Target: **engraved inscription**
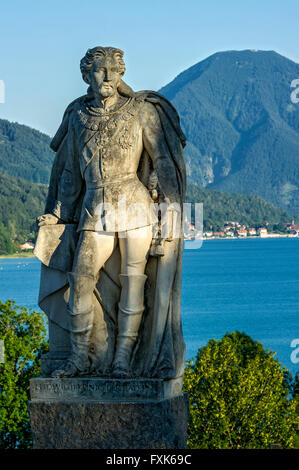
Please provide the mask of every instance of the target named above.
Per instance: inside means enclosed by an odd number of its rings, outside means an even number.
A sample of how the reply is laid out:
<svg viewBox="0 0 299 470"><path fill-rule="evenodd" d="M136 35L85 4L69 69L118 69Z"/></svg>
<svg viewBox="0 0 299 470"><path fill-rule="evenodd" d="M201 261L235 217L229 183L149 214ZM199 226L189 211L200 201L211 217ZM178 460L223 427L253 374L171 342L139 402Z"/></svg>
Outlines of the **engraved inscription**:
<svg viewBox="0 0 299 470"><path fill-rule="evenodd" d="M90 380L70 381L50 381L46 380L34 381L31 381L31 392L32 398L45 398L46 396L56 398L68 397L72 396L73 398L86 396L88 398L93 397L112 398L116 397L121 398L143 397L144 398L158 398L159 396L160 385L158 381L135 381L133 380L125 382L115 380L111 381L94 381Z"/></svg>

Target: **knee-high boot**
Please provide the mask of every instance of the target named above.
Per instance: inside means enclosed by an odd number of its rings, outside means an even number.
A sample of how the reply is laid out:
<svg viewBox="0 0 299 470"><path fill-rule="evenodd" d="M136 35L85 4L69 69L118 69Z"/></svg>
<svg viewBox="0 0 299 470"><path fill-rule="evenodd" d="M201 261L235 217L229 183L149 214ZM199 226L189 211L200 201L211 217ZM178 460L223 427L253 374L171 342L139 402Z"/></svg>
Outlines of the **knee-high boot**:
<svg viewBox="0 0 299 470"><path fill-rule="evenodd" d="M120 274L119 276L122 289L119 303L118 322L118 330L115 355L113 363L113 375L118 376L127 376L130 372L130 362L133 349L136 342L144 308L144 286L147 276L145 275L126 275Z"/></svg>
<svg viewBox="0 0 299 470"><path fill-rule="evenodd" d="M91 332L93 326L94 308L92 298L95 285L95 280L93 276L81 275L75 273L69 272L68 277L70 288L70 296L68 304L68 312L70 316L70 328L71 354L63 367L53 372L52 376L57 377L68 377L88 373L90 364L88 354Z"/></svg>

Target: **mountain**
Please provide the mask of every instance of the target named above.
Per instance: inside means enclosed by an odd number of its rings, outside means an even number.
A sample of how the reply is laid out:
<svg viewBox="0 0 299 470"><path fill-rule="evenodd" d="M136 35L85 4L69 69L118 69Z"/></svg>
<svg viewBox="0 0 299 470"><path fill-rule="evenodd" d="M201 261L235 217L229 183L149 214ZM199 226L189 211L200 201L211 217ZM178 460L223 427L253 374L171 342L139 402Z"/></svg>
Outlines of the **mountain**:
<svg viewBox="0 0 299 470"><path fill-rule="evenodd" d="M299 104L292 103L290 96L293 90L290 86L293 80L299 78L299 65L273 51L259 51L246 50L219 52L198 63L182 73L171 82L160 90L176 107L181 117L182 127L187 137L188 142L185 153L189 181L203 187L233 193L256 194L293 214L299 214Z"/></svg>
<svg viewBox="0 0 299 470"><path fill-rule="evenodd" d="M35 237L35 229L34 225L36 218L44 212L44 208L47 191L47 185L31 183L20 178L14 178L10 176L0 174L0 254L13 253L15 250L15 246L12 242L13 239L16 243L23 243L26 239Z"/></svg>
<svg viewBox="0 0 299 470"><path fill-rule="evenodd" d="M54 153L49 146L51 140L50 137L42 133L27 126L9 122L9 121L0 119L0 173L4 173L14 177L20 177L32 182L48 184L49 180L51 168L54 157Z"/></svg>
<svg viewBox="0 0 299 470"><path fill-rule="evenodd" d="M269 230L272 230L274 225L283 224L290 222L290 215L283 210L267 202L260 197L256 195L231 194L214 190L200 188L194 184L190 183L187 188L186 197L186 202L199 202L203 204L203 222L204 230L209 230L211 226L215 227L221 231L225 221L236 221L243 225L254 227L263 226L267 221Z"/></svg>

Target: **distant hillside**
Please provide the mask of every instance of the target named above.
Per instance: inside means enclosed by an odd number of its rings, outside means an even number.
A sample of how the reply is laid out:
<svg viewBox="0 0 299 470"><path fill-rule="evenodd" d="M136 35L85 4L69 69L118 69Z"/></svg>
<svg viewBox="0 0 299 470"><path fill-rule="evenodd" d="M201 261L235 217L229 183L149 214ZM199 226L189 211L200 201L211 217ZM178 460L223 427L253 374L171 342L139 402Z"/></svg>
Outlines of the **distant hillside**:
<svg viewBox="0 0 299 470"><path fill-rule="evenodd" d="M299 104L293 104L290 99L292 80L299 78L299 65L273 51L244 51L219 52L198 63L182 73L169 84L160 90L177 108L181 117L182 126L188 140L185 154L189 181L204 187L234 193L257 194L266 200L293 213L299 214Z"/></svg>
<svg viewBox="0 0 299 470"><path fill-rule="evenodd" d="M54 157L54 152L50 149L49 144L51 140L50 137L38 131L26 126L0 119L0 172L15 177L20 177L32 182L48 184L51 167Z"/></svg>
<svg viewBox="0 0 299 470"><path fill-rule="evenodd" d="M225 221L236 221L243 225L253 226L251 227L259 226L267 222L272 226L276 224L290 222L290 216L284 211L265 201L257 195L249 196L238 194L231 194L213 190L202 189L192 183L188 185L186 197L186 202L199 202L203 203L203 215L204 229L207 230L212 226L221 229Z"/></svg>
<svg viewBox="0 0 299 470"><path fill-rule="evenodd" d="M16 247L12 243L12 239L18 243L22 243L28 238L34 238L35 234L33 225L37 217L43 213L47 191L47 186L35 183L31 183L19 178L15 178L5 175L0 175L0 254L12 253Z"/></svg>
<svg viewBox="0 0 299 470"><path fill-rule="evenodd" d="M22 243L29 238L35 239L35 221L38 216L43 214L47 189L47 185L31 183L19 178L15 178L5 175L0 175L0 254L13 253L18 243ZM196 185L190 184L187 193L186 201L203 202L204 226L207 230L212 224L213 227L222 226L225 220L234 220L247 225L258 225L268 221L271 225L290 221L290 216L283 211L262 200L259 196L233 195L226 193L198 188Z"/></svg>

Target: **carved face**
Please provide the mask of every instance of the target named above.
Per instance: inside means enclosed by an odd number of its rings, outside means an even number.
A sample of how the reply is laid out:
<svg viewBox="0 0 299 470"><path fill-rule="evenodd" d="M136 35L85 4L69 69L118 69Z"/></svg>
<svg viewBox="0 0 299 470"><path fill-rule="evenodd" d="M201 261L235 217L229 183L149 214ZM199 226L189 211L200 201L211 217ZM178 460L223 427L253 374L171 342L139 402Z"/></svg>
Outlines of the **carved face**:
<svg viewBox="0 0 299 470"><path fill-rule="evenodd" d="M89 82L95 96L101 98L101 97L106 98L113 95L117 93L117 88L121 80L122 75L120 74L118 64L116 60L112 57L107 57L98 59L94 62L92 67L88 74Z"/></svg>

